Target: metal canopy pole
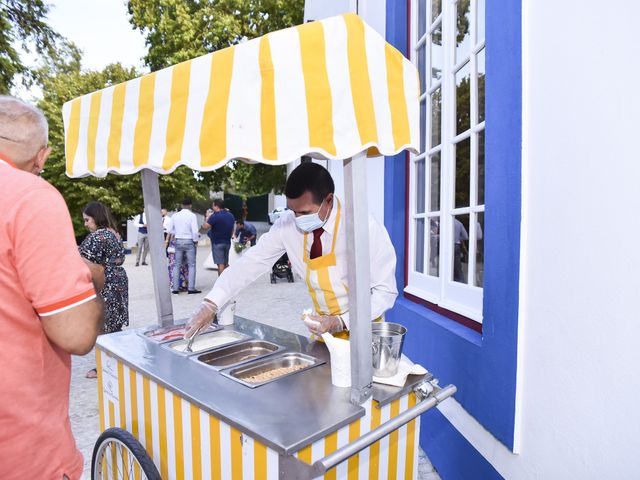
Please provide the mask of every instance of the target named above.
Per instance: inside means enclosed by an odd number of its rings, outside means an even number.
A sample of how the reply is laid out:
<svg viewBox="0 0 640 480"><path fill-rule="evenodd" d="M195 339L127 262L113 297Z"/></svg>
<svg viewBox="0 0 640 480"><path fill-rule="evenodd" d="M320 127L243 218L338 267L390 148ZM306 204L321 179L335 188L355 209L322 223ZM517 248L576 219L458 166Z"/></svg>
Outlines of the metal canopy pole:
<svg viewBox="0 0 640 480"><path fill-rule="evenodd" d="M148 235L151 258L151 263L158 320L160 326L173 325L173 312L166 257L161 212L161 206L158 174L148 169L142 169L141 175L145 212L148 229Z"/></svg>
<svg viewBox="0 0 640 480"><path fill-rule="evenodd" d="M360 405L371 396L373 371L372 366L371 298L370 289L369 223L368 198L366 175L367 165L365 151L344 162L345 214L348 277L348 284L351 360L351 403Z"/></svg>

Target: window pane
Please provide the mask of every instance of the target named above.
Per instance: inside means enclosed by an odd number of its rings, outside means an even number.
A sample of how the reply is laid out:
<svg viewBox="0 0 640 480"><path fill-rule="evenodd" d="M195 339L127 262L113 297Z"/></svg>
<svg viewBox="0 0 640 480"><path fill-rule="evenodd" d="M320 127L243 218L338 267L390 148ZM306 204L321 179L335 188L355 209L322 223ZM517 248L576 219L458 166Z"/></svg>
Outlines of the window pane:
<svg viewBox="0 0 640 480"><path fill-rule="evenodd" d="M440 163L441 158L439 152L430 157L430 167L429 204L429 212L438 211L440 208L440 174L441 170Z"/></svg>
<svg viewBox="0 0 640 480"><path fill-rule="evenodd" d="M441 97L441 88L437 88L431 96L431 141L430 148L433 148L441 143L441 108L442 104Z"/></svg>
<svg viewBox="0 0 640 480"><path fill-rule="evenodd" d="M484 205L485 201L484 197L485 187L485 169L484 146L484 137L485 133L484 130L478 133L478 168L477 205Z"/></svg>
<svg viewBox="0 0 640 480"><path fill-rule="evenodd" d="M430 50L431 74L431 83L438 81L442 77L443 63L442 29L442 24L441 22L431 35Z"/></svg>
<svg viewBox="0 0 640 480"><path fill-rule="evenodd" d="M468 230L469 214L454 216L453 221L453 233L452 240L453 246L452 277L455 282L467 283L468 269Z"/></svg>
<svg viewBox="0 0 640 480"><path fill-rule="evenodd" d="M456 81L456 134L462 133L470 128L470 63L466 63L455 75Z"/></svg>
<svg viewBox="0 0 640 480"><path fill-rule="evenodd" d="M470 155L471 151L470 144L470 137L458 143L455 147L455 207L457 208L469 206L470 192Z"/></svg>
<svg viewBox="0 0 640 480"><path fill-rule="evenodd" d="M425 238L424 233L424 225L425 219L421 218L416 220L415 236L415 271L420 273L424 273L424 242Z"/></svg>
<svg viewBox="0 0 640 480"><path fill-rule="evenodd" d="M420 142L420 152L424 152L425 148L427 135L426 128L426 98L420 102L420 131L421 135Z"/></svg>
<svg viewBox="0 0 640 480"><path fill-rule="evenodd" d="M426 6L427 0L418 0L418 38L420 38L424 35L426 28Z"/></svg>
<svg viewBox="0 0 640 480"><path fill-rule="evenodd" d="M442 4L441 0L432 0L432 10L431 8L432 16L432 23L440 14L442 10Z"/></svg>
<svg viewBox="0 0 640 480"><path fill-rule="evenodd" d="M423 93L426 88L426 42L418 49L416 53L418 62L418 67L420 83L420 92Z"/></svg>
<svg viewBox="0 0 640 480"><path fill-rule="evenodd" d="M428 274L437 277L439 276L439 243L440 239L439 230L440 221L438 216L430 219L429 248L429 263Z"/></svg>
<svg viewBox="0 0 640 480"><path fill-rule="evenodd" d="M470 0L458 0L456 9L457 13L456 17L456 63L460 63L462 61L469 55L470 47Z"/></svg>
<svg viewBox="0 0 640 480"><path fill-rule="evenodd" d="M476 34L477 42L482 42L485 38L485 0L477 0L477 32Z"/></svg>
<svg viewBox="0 0 640 480"><path fill-rule="evenodd" d="M477 241L476 256L476 271L475 280L474 284L479 287L483 287L483 282L484 250L484 212L477 213L476 236Z"/></svg>
<svg viewBox="0 0 640 480"><path fill-rule="evenodd" d="M478 124L485 120L485 73L486 69L485 64L485 49L482 49L477 55L477 62L478 76L477 80L478 90L477 94L478 108Z"/></svg>
<svg viewBox="0 0 640 480"><path fill-rule="evenodd" d="M425 179L426 181L425 172L425 159L422 159L415 162L415 181L416 203L416 213L425 213Z"/></svg>

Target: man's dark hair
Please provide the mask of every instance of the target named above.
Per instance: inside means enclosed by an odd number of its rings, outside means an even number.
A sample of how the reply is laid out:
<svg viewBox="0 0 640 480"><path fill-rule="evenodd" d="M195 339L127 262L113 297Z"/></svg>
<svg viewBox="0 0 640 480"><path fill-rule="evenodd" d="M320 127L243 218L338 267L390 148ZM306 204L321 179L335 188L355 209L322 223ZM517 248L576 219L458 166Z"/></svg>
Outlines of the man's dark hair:
<svg viewBox="0 0 640 480"><path fill-rule="evenodd" d="M306 162L301 164L293 170L287 180L284 192L286 197L293 199L297 199L307 191L312 192L313 202L319 205L329 193L334 193L335 189L334 182L328 170L316 163Z"/></svg>
<svg viewBox="0 0 640 480"><path fill-rule="evenodd" d="M92 201L87 204L83 209L83 213L94 220L97 228L110 228L117 231L118 227L108 207L100 202Z"/></svg>
<svg viewBox="0 0 640 480"><path fill-rule="evenodd" d="M185 206L190 206L192 205L192 201L191 198L187 197L185 197L182 202L182 205Z"/></svg>
<svg viewBox="0 0 640 480"><path fill-rule="evenodd" d="M221 209L224 209L224 201L220 199L215 199L212 204Z"/></svg>
<svg viewBox="0 0 640 480"><path fill-rule="evenodd" d="M237 225L241 225L244 226L244 221L242 220L237 220L236 223Z"/></svg>

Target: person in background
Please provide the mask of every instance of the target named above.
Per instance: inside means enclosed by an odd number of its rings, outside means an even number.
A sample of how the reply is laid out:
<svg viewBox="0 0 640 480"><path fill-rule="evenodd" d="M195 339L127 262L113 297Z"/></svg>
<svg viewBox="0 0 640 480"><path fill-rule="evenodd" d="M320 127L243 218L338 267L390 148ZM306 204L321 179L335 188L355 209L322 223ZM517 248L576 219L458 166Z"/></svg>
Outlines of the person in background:
<svg viewBox="0 0 640 480"><path fill-rule="evenodd" d="M102 304L96 293L96 285L103 283L103 273L99 267L92 273L78 253L72 223L65 201L57 190L39 176L50 153L47 122L41 111L15 98L0 95L0 210L2 217L0 224L0 364L2 368L2 385L0 389L0 478L4 480L43 479L79 479L83 471L83 458L75 443L68 414L71 364L71 354L84 355L91 351L102 325Z"/></svg>
<svg viewBox="0 0 640 480"><path fill-rule="evenodd" d="M348 259L344 207L334 193L335 184L328 170L318 164L309 162L301 164L292 171L286 182L285 193L289 210L278 219L267 233L263 234L255 247L251 248L216 280L214 286L191 316L186 337L191 337L204 326L212 322L219 306L223 306L234 299L242 290L261 275L271 270L273 264L286 252L293 271L305 279L315 312L303 321L312 333L319 335L326 332L346 336L350 326L347 269ZM370 289L371 321L377 320L394 304L397 294L395 275L396 258L395 251L385 228L369 214L368 221L370 245Z"/></svg>
<svg viewBox="0 0 640 480"><path fill-rule="evenodd" d="M168 272L170 285L174 285L173 278L173 274L175 266L175 238L170 232L172 223L171 219L166 213L166 209L162 209L163 217L163 228L165 231L165 246L168 263ZM178 291L188 291L188 275L189 271L186 259L184 255L182 263L179 267L180 274L178 280Z"/></svg>
<svg viewBox="0 0 640 480"><path fill-rule="evenodd" d="M172 293L177 294L180 292L179 280L180 276L180 268L182 264L183 258L186 254L187 259L188 273L188 294L196 294L202 291L195 289L196 271L196 249L199 238L197 217L191 210L192 206L192 202L190 198L185 198L182 203L182 209L171 217L170 233L173 237L175 242L175 261L172 279Z"/></svg>
<svg viewBox="0 0 640 480"><path fill-rule="evenodd" d="M453 271L454 281L459 282L466 283L466 276L462 266L463 261L462 260L463 254L467 254L467 250L466 243L469 239L467 230L461 221L454 217L454 267Z"/></svg>
<svg viewBox="0 0 640 480"><path fill-rule="evenodd" d="M144 211L137 216L138 220L138 248L136 256L136 262L135 266L139 266L141 257L142 255L142 265L147 265L146 260L149 248L148 233L148 229L146 220L146 216Z"/></svg>
<svg viewBox="0 0 640 480"><path fill-rule="evenodd" d="M236 228L235 235L239 243L244 244L248 242L252 246L256 244L257 236L257 232L255 226L249 222L241 220L236 221Z"/></svg>
<svg viewBox="0 0 640 480"><path fill-rule="evenodd" d="M168 211L167 210L163 208L161 211L162 223L165 242L167 239L171 221L171 219L168 215Z"/></svg>
<svg viewBox="0 0 640 480"><path fill-rule="evenodd" d="M92 271L97 268L104 270L104 286L99 293L105 304L105 323L102 333L111 333L121 331L123 326L129 325L128 304L128 278L123 266L125 255L123 243L117 230L117 226L108 208L103 203L92 201L84 208L82 214L85 226L89 232L78 249ZM97 378L97 372L95 368L87 371L86 378Z"/></svg>
<svg viewBox="0 0 640 480"><path fill-rule="evenodd" d="M220 276L229 264L229 252L231 244L231 238L233 234L235 223L235 218L228 210L224 208L224 202L219 199L215 199L212 206L213 212L202 227L205 231L206 229L211 242L212 254L214 262L217 265Z"/></svg>

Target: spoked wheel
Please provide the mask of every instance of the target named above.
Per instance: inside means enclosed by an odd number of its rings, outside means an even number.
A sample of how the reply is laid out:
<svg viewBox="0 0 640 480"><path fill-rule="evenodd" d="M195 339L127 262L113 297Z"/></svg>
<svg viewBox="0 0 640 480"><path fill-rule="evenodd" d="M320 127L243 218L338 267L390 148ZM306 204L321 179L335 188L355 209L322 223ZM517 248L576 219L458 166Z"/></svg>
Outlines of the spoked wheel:
<svg viewBox="0 0 640 480"><path fill-rule="evenodd" d="M92 458L92 480L109 480L114 479L123 480L136 479L161 480L159 472L143 447L129 432L119 428L111 428L104 431L98 439L94 448Z"/></svg>

